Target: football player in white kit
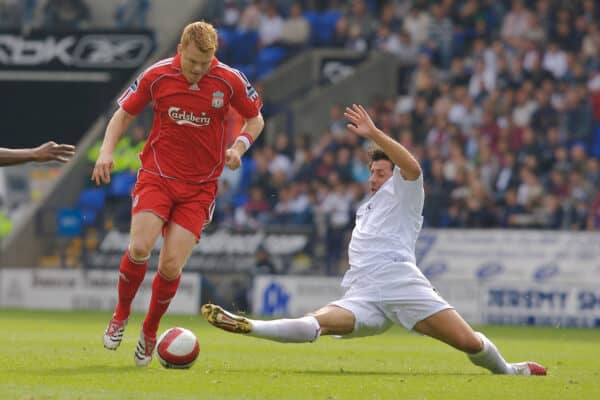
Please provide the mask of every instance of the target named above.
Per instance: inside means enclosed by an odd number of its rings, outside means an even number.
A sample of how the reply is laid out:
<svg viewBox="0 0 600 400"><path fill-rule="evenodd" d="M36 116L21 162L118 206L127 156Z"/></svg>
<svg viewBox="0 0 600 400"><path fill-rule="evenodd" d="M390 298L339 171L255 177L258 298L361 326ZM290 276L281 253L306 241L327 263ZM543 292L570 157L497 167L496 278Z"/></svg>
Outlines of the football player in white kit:
<svg viewBox="0 0 600 400"><path fill-rule="evenodd" d="M347 338L380 334L395 324L442 341L467 354L472 362L497 374L530 375L546 375L546 368L534 362L507 363L494 344L482 333L474 331L453 308L439 295L415 264L415 244L422 225L422 212L424 201L423 177L419 163L406 148L377 128L362 105L354 105L345 109L349 130L374 142L380 148L372 152L370 168L371 174L369 182L372 195L357 211L355 225L349 247L349 268L341 283L347 290L343 297L301 318L264 321L251 319L233 314L216 305L206 303L202 308L202 315L214 326L232 332L282 342L313 342L321 335L335 335Z"/></svg>

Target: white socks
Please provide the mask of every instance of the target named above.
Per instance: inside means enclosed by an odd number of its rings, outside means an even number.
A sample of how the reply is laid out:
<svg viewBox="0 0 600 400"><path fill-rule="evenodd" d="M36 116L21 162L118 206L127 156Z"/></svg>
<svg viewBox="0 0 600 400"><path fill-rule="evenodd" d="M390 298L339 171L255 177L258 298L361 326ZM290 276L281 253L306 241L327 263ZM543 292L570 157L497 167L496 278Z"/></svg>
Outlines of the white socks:
<svg viewBox="0 0 600 400"><path fill-rule="evenodd" d="M315 317L309 316L295 319L281 319L269 321L255 320L250 320L252 326L252 330L248 335L280 342L301 343L315 341L320 335L320 326Z"/></svg>
<svg viewBox="0 0 600 400"><path fill-rule="evenodd" d="M512 366L505 361L494 344L484 335L477 331L476 334L483 341L483 348L480 352L473 354L468 354L469 359L476 365L480 366L489 370L495 374L514 374L515 372Z"/></svg>

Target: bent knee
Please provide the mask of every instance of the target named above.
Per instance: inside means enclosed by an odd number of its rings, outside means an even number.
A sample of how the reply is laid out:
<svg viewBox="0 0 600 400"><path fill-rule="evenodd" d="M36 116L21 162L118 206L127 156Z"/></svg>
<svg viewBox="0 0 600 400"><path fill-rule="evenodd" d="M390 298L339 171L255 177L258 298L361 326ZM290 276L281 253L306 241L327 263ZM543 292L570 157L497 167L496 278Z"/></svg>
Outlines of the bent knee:
<svg viewBox="0 0 600 400"><path fill-rule="evenodd" d="M163 257L160 261L158 269L162 276L168 279L173 279L177 277L181 272L182 266L179 260L175 257Z"/></svg>

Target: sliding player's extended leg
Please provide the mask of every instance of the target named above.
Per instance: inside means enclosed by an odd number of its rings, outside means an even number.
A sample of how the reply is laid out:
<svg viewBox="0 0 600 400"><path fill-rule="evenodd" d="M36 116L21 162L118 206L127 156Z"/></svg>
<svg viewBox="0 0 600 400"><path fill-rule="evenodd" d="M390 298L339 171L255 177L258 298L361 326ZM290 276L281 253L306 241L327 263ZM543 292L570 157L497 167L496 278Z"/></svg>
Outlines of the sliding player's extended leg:
<svg viewBox="0 0 600 400"><path fill-rule="evenodd" d="M320 335L335 334L341 335L351 333L354 328L354 315L349 311L333 305L327 305L304 317L292 319L279 319L267 321L255 320L231 313L216 305L206 304L202 306L202 314L205 319L214 326L227 331L282 342L291 342L296 343L311 342L317 339Z"/></svg>
<svg viewBox="0 0 600 400"><path fill-rule="evenodd" d="M546 375L546 369L539 364L532 362L507 363L501 355L496 347L486 336L479 332L475 332L454 309L446 309L435 314L417 323L413 328L415 331L439 340L466 353L471 361L475 364L489 370L493 373L498 374L531 375Z"/></svg>

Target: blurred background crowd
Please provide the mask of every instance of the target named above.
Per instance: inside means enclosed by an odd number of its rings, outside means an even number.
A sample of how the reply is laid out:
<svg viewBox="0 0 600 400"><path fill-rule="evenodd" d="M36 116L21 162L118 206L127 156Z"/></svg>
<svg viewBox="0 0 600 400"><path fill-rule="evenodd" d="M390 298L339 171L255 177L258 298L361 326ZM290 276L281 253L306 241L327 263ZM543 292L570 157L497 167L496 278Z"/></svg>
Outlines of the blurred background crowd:
<svg viewBox="0 0 600 400"><path fill-rule="evenodd" d="M594 230L600 227L600 4L593 0L439 0L350 0L296 1L227 0L211 3L210 19L219 29L221 46L217 57L244 72L262 93L262 80L284 61L314 47L343 48L358 52L383 51L398 65L398 94L391 98L373 98L367 106L377 125L412 151L422 164L425 184L424 226L440 228L520 228ZM316 241L327 248L325 264L328 273L336 273L345 260L345 251L356 208L369 194L368 142L347 132L343 112L346 103L332 105L329 124L320 132L278 132L270 137L263 136L248 152L240 171L225 171L221 179L215 215L216 225L234 228L299 225L313 227ZM38 19L44 26L85 28L86 19L92 18L84 0L48 0ZM138 165L135 155L143 145L150 118L143 118L120 146L117 173L128 189ZM0 0L0 24L5 27L35 20L36 1ZM123 1L115 11L115 25L144 27L144 16L152 6L151 0ZM116 226L128 226L129 198L125 189L109 215ZM264 111L267 117L285 104L272 104L266 97ZM94 161L97 146L88 152L90 162Z"/></svg>
<svg viewBox="0 0 600 400"><path fill-rule="evenodd" d="M28 31L35 28L40 28L54 30L77 30L89 28L93 21L94 16L88 3L91 0L0 0L0 29L11 29ZM148 13L151 6L151 0L120 0L113 11L114 27L120 29L146 27Z"/></svg>
<svg viewBox="0 0 600 400"><path fill-rule="evenodd" d="M225 1L221 22L224 29L257 30L260 47L289 43L308 45L316 39L318 45L339 46L359 51L382 50L399 61L400 86L397 97L372 99L369 110L379 126L410 149L423 164L426 198L424 213L426 227L489 228L493 227L592 230L600 228L600 5L592 0L576 1L525 0L503 1L452 0L436 1L358 1L248 2ZM353 225L353 212L368 193L367 143L346 132L342 111L345 104L332 106L329 126L317 135L300 132L280 132L273 142L254 149L239 178L226 175L219 194L217 220L230 225L294 223L320 225L333 261L343 256L346 238ZM329 43L310 34L311 19L317 12L337 16Z"/></svg>

